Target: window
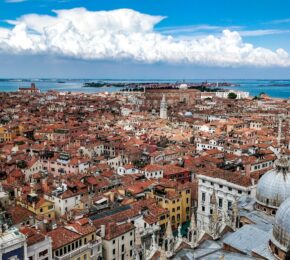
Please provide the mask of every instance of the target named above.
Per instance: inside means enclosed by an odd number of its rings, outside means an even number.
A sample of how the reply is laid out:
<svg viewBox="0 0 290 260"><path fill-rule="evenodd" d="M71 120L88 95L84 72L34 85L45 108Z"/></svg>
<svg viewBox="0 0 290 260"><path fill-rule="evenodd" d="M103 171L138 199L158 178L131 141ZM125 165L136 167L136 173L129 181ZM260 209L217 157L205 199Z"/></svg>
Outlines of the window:
<svg viewBox="0 0 290 260"><path fill-rule="evenodd" d="M113 244L115 244L115 240L113 240Z"/></svg>
<svg viewBox="0 0 290 260"><path fill-rule="evenodd" d="M237 193L242 194L242 191L240 190L237 191L239 192Z"/></svg>
<svg viewBox="0 0 290 260"><path fill-rule="evenodd" d="M171 222L174 223L175 223L175 216L172 216Z"/></svg>
<svg viewBox="0 0 290 260"><path fill-rule="evenodd" d="M232 188L230 187L227 188L229 189L227 190L232 191Z"/></svg>
<svg viewBox="0 0 290 260"><path fill-rule="evenodd" d="M133 241L131 239L130 243L131 247L133 245Z"/></svg>
<svg viewBox="0 0 290 260"><path fill-rule="evenodd" d="M228 210L231 210L232 206L232 201L228 201Z"/></svg>
<svg viewBox="0 0 290 260"><path fill-rule="evenodd" d="M223 188L223 185L219 185L219 188Z"/></svg>
<svg viewBox="0 0 290 260"><path fill-rule="evenodd" d="M205 211L205 207L203 205L202 207L202 211L204 212Z"/></svg>
<svg viewBox="0 0 290 260"><path fill-rule="evenodd" d="M126 251L125 250L125 245L123 244L121 248L122 252Z"/></svg>
<svg viewBox="0 0 290 260"><path fill-rule="evenodd" d="M206 199L206 195L203 191L202 193L202 200L204 203Z"/></svg>
<svg viewBox="0 0 290 260"><path fill-rule="evenodd" d="M223 206L223 199L221 198L219 198L218 202L219 208L222 208Z"/></svg>
<svg viewBox="0 0 290 260"><path fill-rule="evenodd" d="M124 236L122 236L122 240L124 240Z"/></svg>
<svg viewBox="0 0 290 260"><path fill-rule="evenodd" d="M115 255L116 250L114 248L112 251L113 256L114 255Z"/></svg>

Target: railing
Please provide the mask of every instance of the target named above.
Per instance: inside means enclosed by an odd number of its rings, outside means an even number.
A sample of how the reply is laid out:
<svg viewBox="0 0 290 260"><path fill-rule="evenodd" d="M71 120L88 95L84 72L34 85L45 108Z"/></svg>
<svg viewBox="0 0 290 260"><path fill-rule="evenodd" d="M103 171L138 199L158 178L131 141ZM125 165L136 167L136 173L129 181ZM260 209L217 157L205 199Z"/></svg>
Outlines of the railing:
<svg viewBox="0 0 290 260"><path fill-rule="evenodd" d="M54 259L57 260L69 260L76 256L81 254L87 250L90 249L94 248L96 246L101 243L101 240L95 240L95 241L88 243L68 253L62 256L55 256Z"/></svg>
<svg viewBox="0 0 290 260"><path fill-rule="evenodd" d="M154 234L152 233L160 230L160 226L155 226L153 227L147 228L140 232L141 234L139 235L144 236Z"/></svg>

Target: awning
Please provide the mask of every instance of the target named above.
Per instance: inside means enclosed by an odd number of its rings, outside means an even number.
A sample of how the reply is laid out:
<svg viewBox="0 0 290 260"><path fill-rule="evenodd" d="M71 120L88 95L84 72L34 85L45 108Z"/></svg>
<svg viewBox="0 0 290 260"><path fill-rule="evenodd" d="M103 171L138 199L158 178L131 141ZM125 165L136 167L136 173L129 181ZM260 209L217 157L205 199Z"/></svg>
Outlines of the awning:
<svg viewBox="0 0 290 260"><path fill-rule="evenodd" d="M101 199L97 201L96 200L96 204L100 204L104 202L107 202L109 200L107 198L103 198Z"/></svg>

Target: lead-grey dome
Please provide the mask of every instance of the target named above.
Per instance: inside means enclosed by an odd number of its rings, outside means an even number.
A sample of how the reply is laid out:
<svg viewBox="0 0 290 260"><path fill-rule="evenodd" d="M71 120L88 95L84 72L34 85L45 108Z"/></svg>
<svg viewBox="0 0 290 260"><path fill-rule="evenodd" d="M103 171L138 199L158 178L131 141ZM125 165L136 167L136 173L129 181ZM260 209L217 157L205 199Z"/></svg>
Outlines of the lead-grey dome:
<svg viewBox="0 0 290 260"><path fill-rule="evenodd" d="M258 204L271 208L277 209L282 203L284 201L290 196L290 173L289 175L290 164L288 158L284 156L280 157L275 163L275 168L269 171L262 176L258 183L256 193L256 200Z"/></svg>
<svg viewBox="0 0 290 260"><path fill-rule="evenodd" d="M290 198L288 198L282 203L277 212L274 223L273 228L273 235L271 240L276 246L286 252L288 249L290 245Z"/></svg>

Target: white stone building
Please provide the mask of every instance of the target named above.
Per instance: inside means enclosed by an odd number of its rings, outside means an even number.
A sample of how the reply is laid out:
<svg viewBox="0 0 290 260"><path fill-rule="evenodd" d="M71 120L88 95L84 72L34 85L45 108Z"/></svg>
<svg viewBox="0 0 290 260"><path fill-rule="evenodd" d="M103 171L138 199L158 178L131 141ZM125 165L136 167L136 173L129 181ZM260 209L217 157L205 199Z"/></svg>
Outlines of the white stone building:
<svg viewBox="0 0 290 260"><path fill-rule="evenodd" d="M245 183L244 185L235 183L230 180L230 178L234 178L234 176L228 178L228 180L224 179L218 175L218 173L216 177L212 177L201 174L197 175L198 181L198 199L197 220L197 224L204 227L206 229L208 227L212 213L212 209L211 200L214 193L216 197L215 199L217 203L218 208L221 213L231 211L233 203L239 198L246 195L248 196L255 197L256 191L256 185L253 181L250 183Z"/></svg>
<svg viewBox="0 0 290 260"><path fill-rule="evenodd" d="M66 188L64 185L63 188L59 188L59 189L54 191L50 194L44 194L44 198L49 201L53 202L55 206L55 210L56 214L60 216L73 209L78 207L80 203L81 198L85 195L83 194L85 193L79 192L74 193L69 190L66 190Z"/></svg>
<svg viewBox="0 0 290 260"><path fill-rule="evenodd" d="M162 166L157 164L149 164L140 171L140 172L144 174L147 179L156 179L163 178L163 175L164 171Z"/></svg>
<svg viewBox="0 0 290 260"><path fill-rule="evenodd" d="M229 90L225 91L222 91L214 93L216 94L216 97L223 98L228 98L228 95L231 93L233 93L237 95L237 98L235 99L244 99L249 98L250 95L249 92L238 91L234 90Z"/></svg>
<svg viewBox="0 0 290 260"><path fill-rule="evenodd" d="M103 256L105 260L131 260L135 258L133 253L135 241L135 228L133 224L129 223L119 224L114 223L110 223L106 226L102 225L101 228L101 233L103 249Z"/></svg>

